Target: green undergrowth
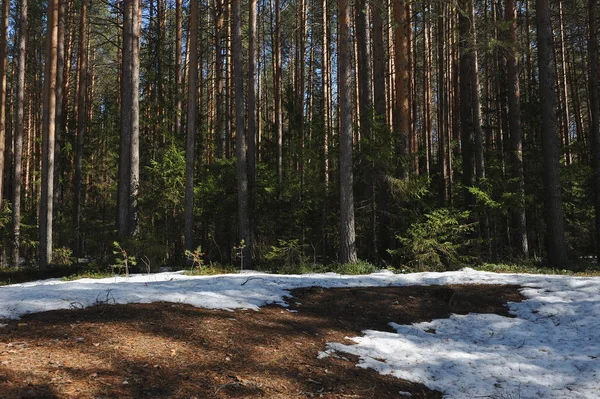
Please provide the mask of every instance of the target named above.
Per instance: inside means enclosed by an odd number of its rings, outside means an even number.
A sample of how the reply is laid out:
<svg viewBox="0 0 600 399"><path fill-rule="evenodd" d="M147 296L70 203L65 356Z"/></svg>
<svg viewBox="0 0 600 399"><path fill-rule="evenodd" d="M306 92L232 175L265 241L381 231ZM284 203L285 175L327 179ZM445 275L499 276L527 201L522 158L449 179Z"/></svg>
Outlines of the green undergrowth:
<svg viewBox="0 0 600 399"><path fill-rule="evenodd" d="M44 279L59 278L66 282L84 278L93 278L97 279L116 276L115 269L108 265L102 266L92 262L86 264L52 265L47 271L42 272L33 266L27 266L18 268L10 267L0 267L0 286ZM345 275L362 275L376 272L380 268L368 262L360 260L358 262L345 264L335 263L327 265L316 263L289 264L276 266L272 263L257 264L255 270L277 274L311 274L332 272ZM537 274L581 276L600 276L600 266L594 263L586 262L574 262L569 270L544 267L531 263L502 263L498 264L486 263L479 265L463 265L467 267L471 267L476 270L500 273ZM232 265L224 265L216 263L211 263L200 267L186 268L183 274L191 276L229 274L234 274L239 272L238 268ZM408 274L416 271L409 268L387 268L395 273ZM436 271L435 266L429 270L425 268L418 271ZM145 273L140 270L135 270L134 273Z"/></svg>
<svg viewBox="0 0 600 399"><path fill-rule="evenodd" d="M212 263L201 267L196 267L188 268L184 270L184 274L190 276L200 276L204 275L209 276L209 275L228 274L234 274L239 272L239 269L231 265L224 265L216 263Z"/></svg>
<svg viewBox="0 0 600 399"><path fill-rule="evenodd" d="M495 264L487 263L473 267L475 270L502 273L533 274L561 275L582 276L600 276L600 268L596 264L584 262L586 263L574 263L570 269L561 269L551 268L529 264Z"/></svg>

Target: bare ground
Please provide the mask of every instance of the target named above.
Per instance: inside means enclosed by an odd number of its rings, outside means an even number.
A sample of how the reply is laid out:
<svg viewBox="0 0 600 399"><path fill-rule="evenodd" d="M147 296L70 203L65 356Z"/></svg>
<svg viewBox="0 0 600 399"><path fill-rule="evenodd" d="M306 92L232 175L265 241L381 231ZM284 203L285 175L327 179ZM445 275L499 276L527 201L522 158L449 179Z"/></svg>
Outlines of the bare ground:
<svg viewBox="0 0 600 399"><path fill-rule="evenodd" d="M356 367L357 359L347 355L317 359L317 354L326 348L326 342L347 342L345 337L361 335L361 330L374 329L390 331L389 322L404 324L448 317L452 313L465 314L469 312L507 314L506 302L523 300L515 286L465 285L452 286L323 289L311 288L294 290L289 301L289 310L276 306L263 307L260 311L217 311L170 303L95 306L87 309L55 311L29 315L17 321L3 321L9 325L0 329L0 398L378 398L398 398L400 391L411 393L413 398L441 398L441 393L429 390L424 386Z"/></svg>

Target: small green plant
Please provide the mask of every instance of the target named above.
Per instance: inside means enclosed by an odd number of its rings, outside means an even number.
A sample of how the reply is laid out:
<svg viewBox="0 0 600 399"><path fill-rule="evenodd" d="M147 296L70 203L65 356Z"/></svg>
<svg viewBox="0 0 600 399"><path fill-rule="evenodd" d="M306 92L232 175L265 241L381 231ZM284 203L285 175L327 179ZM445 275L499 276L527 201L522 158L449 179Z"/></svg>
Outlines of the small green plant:
<svg viewBox="0 0 600 399"><path fill-rule="evenodd" d="M246 247L245 240L242 239L239 245L233 247L234 251L235 251L236 257L240 259L240 270L243 270L244 262L244 252Z"/></svg>
<svg viewBox="0 0 600 399"><path fill-rule="evenodd" d="M281 264L281 268L286 269L297 269L301 266L308 265L309 260L304 251L306 245L301 245L298 239L287 240L279 239L277 246L271 246L271 250L265 255L265 259L277 262Z"/></svg>
<svg viewBox="0 0 600 399"><path fill-rule="evenodd" d="M127 277L129 277L129 271L131 267L136 265L137 263L135 256L129 255L125 249L116 241L112 243L114 248L113 253L115 256L115 263L112 267L114 274L120 274L124 269Z"/></svg>
<svg viewBox="0 0 600 399"><path fill-rule="evenodd" d="M441 271L455 268L469 260L460 253L472 242L469 237L474 228L472 223L468 222L469 213L450 209L438 209L425 215L425 220L411 225L404 236L396 236L401 244L401 248L387 251L391 254L398 257L410 268L416 271L433 270Z"/></svg>
<svg viewBox="0 0 600 399"><path fill-rule="evenodd" d="M53 249L52 260L52 264L55 266L69 266L73 264L72 251L71 249L63 247Z"/></svg>
<svg viewBox="0 0 600 399"><path fill-rule="evenodd" d="M333 271L339 274L352 275L361 275L374 273L377 269L377 267L370 263L365 261L360 260L353 263L337 264L333 269Z"/></svg>
<svg viewBox="0 0 600 399"><path fill-rule="evenodd" d="M185 250L185 255L188 260L191 264L191 271L192 275L196 271L201 273L204 266L204 261L203 259L204 253L202 253L200 245L193 251Z"/></svg>

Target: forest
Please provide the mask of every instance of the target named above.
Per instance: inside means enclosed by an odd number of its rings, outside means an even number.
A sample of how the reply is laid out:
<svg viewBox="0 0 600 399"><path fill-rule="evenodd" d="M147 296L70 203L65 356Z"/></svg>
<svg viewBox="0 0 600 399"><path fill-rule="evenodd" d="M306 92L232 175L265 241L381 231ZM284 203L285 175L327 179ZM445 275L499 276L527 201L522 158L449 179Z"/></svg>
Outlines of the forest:
<svg viewBox="0 0 600 399"><path fill-rule="evenodd" d="M600 246L600 132L598 23L600 11L596 0L336 0L50 0L46 1L2 0L0 58L0 265L16 267L27 265L44 271L56 265L86 263L102 268L115 262L114 258L156 271L160 266L219 265L292 272L306 265L353 265L363 268L386 266L400 270L450 270L469 263L531 262L565 270L597 256Z"/></svg>

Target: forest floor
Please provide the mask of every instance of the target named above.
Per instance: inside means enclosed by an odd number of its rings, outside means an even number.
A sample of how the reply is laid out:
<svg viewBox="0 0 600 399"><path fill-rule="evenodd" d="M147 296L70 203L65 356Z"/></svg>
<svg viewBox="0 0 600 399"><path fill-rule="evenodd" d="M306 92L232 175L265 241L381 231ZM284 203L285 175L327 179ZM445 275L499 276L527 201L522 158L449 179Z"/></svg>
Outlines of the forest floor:
<svg viewBox="0 0 600 399"><path fill-rule="evenodd" d="M518 302L524 299L515 285L450 285L358 288L302 288L291 291L292 297L287 299L288 308L272 305L255 310L228 311L199 308L183 304L161 303L93 306L83 309L49 311L27 315L18 320L8 320L0 331L0 398L347 398L441 398L441 394L422 385L379 374L374 370L357 367L358 357L341 353L319 359L318 354L326 349L328 342L348 342L348 337L360 335L364 329L394 331L387 323L409 324L447 317L451 314L492 313L509 316L506 301Z"/></svg>

